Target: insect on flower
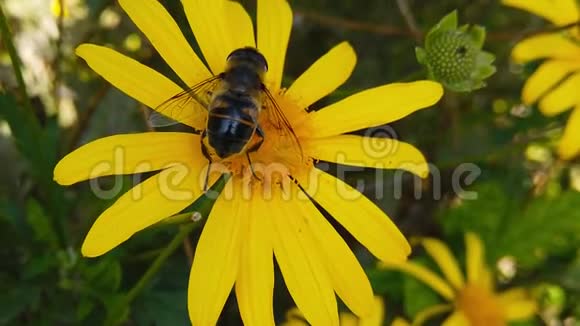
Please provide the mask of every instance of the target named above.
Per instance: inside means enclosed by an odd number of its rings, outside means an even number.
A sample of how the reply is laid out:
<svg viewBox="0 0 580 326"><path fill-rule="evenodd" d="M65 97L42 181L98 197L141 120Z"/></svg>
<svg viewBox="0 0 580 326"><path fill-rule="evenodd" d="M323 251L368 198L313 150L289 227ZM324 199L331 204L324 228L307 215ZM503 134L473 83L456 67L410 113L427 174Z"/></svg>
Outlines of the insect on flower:
<svg viewBox="0 0 580 326"><path fill-rule="evenodd" d="M177 94L161 104L150 117L149 122L154 126L164 126L174 124L181 118L190 119L193 115L207 116L206 129L202 131L201 144L202 152L209 162L225 160L235 155L246 155L252 174L259 179L252 167L250 153L257 151L264 141L265 135L259 123L259 116L262 109L270 110L269 121L275 128L290 136L301 151L297 137L287 119L271 93L264 84L264 76L268 69L267 61L259 51L251 47L244 47L233 51L228 57L225 71L215 76L209 78ZM206 190L209 174L208 170L205 183ZM251 141L256 135L258 140Z"/></svg>
<svg viewBox="0 0 580 326"><path fill-rule="evenodd" d="M338 88L348 79L356 63L356 52L346 41L338 44L317 60L288 87L281 84L293 14L287 0L258 0L255 30L250 16L238 2L226 0L182 0L183 8L207 66L189 45L177 24L158 0L118 0L123 8L185 85L185 89L158 72L112 49L94 44L82 44L75 51L92 69L123 92L160 113L149 120L154 125L174 124L174 120L201 133L161 131L116 135L96 140L70 153L55 166L54 177L59 184L67 185L106 175L159 171L123 195L96 219L80 248L83 256L94 257L105 254L140 231L186 209L204 193L203 184L214 184L213 175L208 178L206 157L210 159L212 172L225 172L231 176L216 199L204 225L194 254L188 288L188 311L192 325L215 325L230 293L234 287L242 321L248 325L273 325L274 258L278 263L285 283L296 305L312 325L337 325L339 320L337 294L355 315L362 317L372 313L373 293L369 280L356 257L315 204L319 204L380 260L396 262L406 260L411 248L404 236L384 212L354 188L315 165L316 160L386 169L402 168L423 177L429 173L426 159L419 150L410 144L393 139L350 135L353 131L384 125L435 104L444 93L441 85L431 81L387 84L367 89L315 111L308 108ZM395 145L396 150L372 156L364 145L369 142ZM121 163L115 156L120 147L125 154ZM103 163L116 169L93 169ZM256 170L261 181L247 172Z"/></svg>

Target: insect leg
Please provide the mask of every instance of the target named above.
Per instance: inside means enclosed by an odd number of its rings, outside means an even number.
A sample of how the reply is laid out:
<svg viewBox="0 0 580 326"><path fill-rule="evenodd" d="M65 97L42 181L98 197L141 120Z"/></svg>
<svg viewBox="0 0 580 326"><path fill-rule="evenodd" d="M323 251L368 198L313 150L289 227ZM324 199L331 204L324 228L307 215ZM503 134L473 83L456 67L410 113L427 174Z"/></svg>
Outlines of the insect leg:
<svg viewBox="0 0 580 326"><path fill-rule="evenodd" d="M209 177L211 170L211 162L212 164L211 158L209 154L209 152L205 144L204 139L205 139L207 135L206 130L204 130L201 135L200 139L201 141L201 145L202 153L206 158L208 161L208 167L204 183L204 191L205 193L208 189Z"/></svg>
<svg viewBox="0 0 580 326"><path fill-rule="evenodd" d="M248 151L246 151L246 156L248 160L249 164L250 171L251 171L253 176L259 181L262 181L262 179L257 176L254 169L251 161L250 156Z"/></svg>
<svg viewBox="0 0 580 326"><path fill-rule="evenodd" d="M260 126L258 125L256 129L256 135L260 138L257 142L247 149L247 152L254 152L258 150L263 143L264 141L264 133Z"/></svg>

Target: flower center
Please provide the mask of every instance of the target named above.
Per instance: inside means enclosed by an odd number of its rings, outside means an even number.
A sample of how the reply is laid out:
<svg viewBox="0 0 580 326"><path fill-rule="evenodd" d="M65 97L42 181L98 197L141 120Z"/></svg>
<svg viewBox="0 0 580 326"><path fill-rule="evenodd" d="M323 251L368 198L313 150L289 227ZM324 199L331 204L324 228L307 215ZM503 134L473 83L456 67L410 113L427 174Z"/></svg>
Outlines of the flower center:
<svg viewBox="0 0 580 326"><path fill-rule="evenodd" d="M498 300L493 293L477 285L467 284L459 293L457 301L457 308L465 313L472 326L501 326L506 325L502 309L498 304Z"/></svg>
<svg viewBox="0 0 580 326"><path fill-rule="evenodd" d="M220 163L228 169L234 176L250 177L256 182L274 184L283 182L286 176L296 174L300 171L313 165L312 159L305 155L303 145L303 140L308 134L308 129L303 122L308 113L298 106L296 102L284 95L283 91L273 94L280 109L286 118L291 129L280 120L274 108L266 107L260 112L259 125L263 132L264 136L263 142L256 151L236 155ZM255 135L250 141L248 147L260 140L259 135Z"/></svg>

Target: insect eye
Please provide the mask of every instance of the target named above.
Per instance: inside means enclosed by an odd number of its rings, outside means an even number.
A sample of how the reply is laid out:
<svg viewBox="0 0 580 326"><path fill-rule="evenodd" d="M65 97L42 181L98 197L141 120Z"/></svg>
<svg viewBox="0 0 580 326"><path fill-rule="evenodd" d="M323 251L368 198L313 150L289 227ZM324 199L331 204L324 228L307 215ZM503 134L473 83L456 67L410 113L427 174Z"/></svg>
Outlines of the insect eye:
<svg viewBox="0 0 580 326"><path fill-rule="evenodd" d="M257 58L262 65L262 68L263 66L265 72L269 71L268 70L268 64L266 58L260 52L256 51L255 53L257 54Z"/></svg>
<svg viewBox="0 0 580 326"><path fill-rule="evenodd" d="M250 47L246 47L244 48L236 49L228 55L226 61L234 60L238 60L250 62L255 65L260 66L265 70L263 71L268 71L268 65L266 60L264 56L259 52L255 49Z"/></svg>

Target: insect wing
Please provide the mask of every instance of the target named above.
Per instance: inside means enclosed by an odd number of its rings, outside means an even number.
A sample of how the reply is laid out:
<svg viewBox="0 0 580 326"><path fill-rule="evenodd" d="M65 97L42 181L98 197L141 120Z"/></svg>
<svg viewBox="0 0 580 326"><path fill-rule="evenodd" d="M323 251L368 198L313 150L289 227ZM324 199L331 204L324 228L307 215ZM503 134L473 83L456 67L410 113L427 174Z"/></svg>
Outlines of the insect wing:
<svg viewBox="0 0 580 326"><path fill-rule="evenodd" d="M262 87L264 92L266 95L265 102L266 108L269 112L268 116L273 126L279 130L288 137L292 139L294 145L303 157L303 152L298 138L294 131L292 126L285 115L283 111L276 101L271 93L264 84Z"/></svg>
<svg viewBox="0 0 580 326"><path fill-rule="evenodd" d="M221 74L205 80L173 96L156 107L150 115L148 119L149 124L154 127L163 127L181 123L191 125L199 125L199 121L204 121L207 115L207 110L213 90L217 87L221 78Z"/></svg>

